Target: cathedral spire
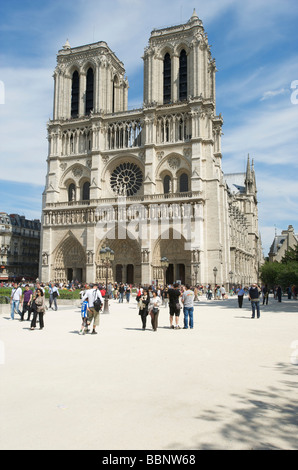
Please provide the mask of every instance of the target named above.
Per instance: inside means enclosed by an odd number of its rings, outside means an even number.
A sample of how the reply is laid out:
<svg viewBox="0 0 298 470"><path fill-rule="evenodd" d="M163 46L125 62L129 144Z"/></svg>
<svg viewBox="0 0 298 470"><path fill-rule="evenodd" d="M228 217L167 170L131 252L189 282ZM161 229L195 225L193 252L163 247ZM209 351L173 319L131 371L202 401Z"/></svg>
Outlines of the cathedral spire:
<svg viewBox="0 0 298 470"><path fill-rule="evenodd" d="M196 12L196 8L195 10L194 8L193 13L189 21L189 23L199 22L200 24L201 25L202 25L202 21L199 18Z"/></svg>
<svg viewBox="0 0 298 470"><path fill-rule="evenodd" d="M247 164L245 181L246 189L247 193L252 194L257 192L256 189L256 183L254 167L254 160L252 160L252 164L250 164L250 155L248 154Z"/></svg>

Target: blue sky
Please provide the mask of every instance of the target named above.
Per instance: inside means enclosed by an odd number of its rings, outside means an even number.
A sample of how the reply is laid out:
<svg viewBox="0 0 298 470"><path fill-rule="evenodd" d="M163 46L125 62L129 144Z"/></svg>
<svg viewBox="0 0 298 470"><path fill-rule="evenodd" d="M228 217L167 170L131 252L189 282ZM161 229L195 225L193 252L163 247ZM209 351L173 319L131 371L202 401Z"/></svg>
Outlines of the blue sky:
<svg viewBox="0 0 298 470"><path fill-rule="evenodd" d="M291 83L298 79L298 35L297 31L298 11L298 0L210 0L206 2L191 0L107 0L11 0L0 5L0 211L21 213L30 218L41 218L41 196L45 182L47 151L48 153L46 126L48 119L52 117L53 89L53 74L56 64L56 54L68 39L72 47L104 40L125 65L130 86L129 95L129 107L141 107L143 99L143 65L142 56L152 29L187 22L195 8L204 25L217 66L217 113L222 113L224 120L222 144L223 170L227 173L244 171L248 154L254 159L258 188L260 229L265 255L267 254L276 229L278 233L292 224L298 234L298 104L293 104Z"/></svg>

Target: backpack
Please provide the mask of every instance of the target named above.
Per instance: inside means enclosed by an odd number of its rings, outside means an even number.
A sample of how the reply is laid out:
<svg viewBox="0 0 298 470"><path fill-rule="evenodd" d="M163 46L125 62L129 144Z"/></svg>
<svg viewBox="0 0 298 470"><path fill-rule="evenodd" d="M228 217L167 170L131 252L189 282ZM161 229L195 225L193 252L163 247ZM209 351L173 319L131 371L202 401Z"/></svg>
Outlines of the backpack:
<svg viewBox="0 0 298 470"><path fill-rule="evenodd" d="M102 306L102 302L100 298L97 297L94 301L94 309L97 311L95 312L99 312ZM96 293L97 295L97 290Z"/></svg>

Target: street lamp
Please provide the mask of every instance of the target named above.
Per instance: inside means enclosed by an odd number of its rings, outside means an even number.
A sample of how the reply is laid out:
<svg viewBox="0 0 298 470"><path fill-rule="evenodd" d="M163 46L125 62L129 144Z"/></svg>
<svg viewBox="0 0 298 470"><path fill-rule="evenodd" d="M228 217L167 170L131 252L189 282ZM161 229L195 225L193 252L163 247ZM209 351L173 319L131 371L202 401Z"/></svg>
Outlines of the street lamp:
<svg viewBox="0 0 298 470"><path fill-rule="evenodd" d="M230 291L231 291L233 279L233 273L234 275L233 271L231 271L229 272L230 278Z"/></svg>
<svg viewBox="0 0 298 470"><path fill-rule="evenodd" d="M160 261L161 263L162 269L163 267L164 281L164 288L166 285L166 272L169 265L169 261L166 257L162 257Z"/></svg>
<svg viewBox="0 0 298 470"><path fill-rule="evenodd" d="M218 270L215 266L213 269L214 277L214 283L216 287L216 279Z"/></svg>
<svg viewBox="0 0 298 470"><path fill-rule="evenodd" d="M199 268L199 264L195 264L194 268L195 278L195 286L197 286L198 282L198 276Z"/></svg>
<svg viewBox="0 0 298 470"><path fill-rule="evenodd" d="M106 289L104 303L104 308L103 313L107 314L111 313L109 312L108 291L108 270L111 265L111 263L114 259L114 251L108 247L107 247L100 249L100 255L102 263L106 268Z"/></svg>

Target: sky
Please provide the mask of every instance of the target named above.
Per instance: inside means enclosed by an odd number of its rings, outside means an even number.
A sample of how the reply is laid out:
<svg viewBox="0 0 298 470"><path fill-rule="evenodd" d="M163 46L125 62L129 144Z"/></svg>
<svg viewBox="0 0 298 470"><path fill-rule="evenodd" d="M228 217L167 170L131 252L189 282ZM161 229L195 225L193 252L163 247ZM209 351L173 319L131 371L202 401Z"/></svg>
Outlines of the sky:
<svg viewBox="0 0 298 470"><path fill-rule="evenodd" d="M143 53L153 29L184 23L190 19L194 9L203 23L217 67L217 114L221 113L224 120L222 143L222 166L225 173L245 172L248 153L254 161L258 189L259 211L259 225L265 257L276 234L292 225L298 234L298 157L298 0L213 0L150 0L63 0L11 0L0 3L0 212L18 213L30 219L41 218L41 200L47 168L47 123L53 113L53 73L56 66L56 55L68 39L72 47L104 40L124 64L129 82L129 108L141 108L143 100Z"/></svg>

